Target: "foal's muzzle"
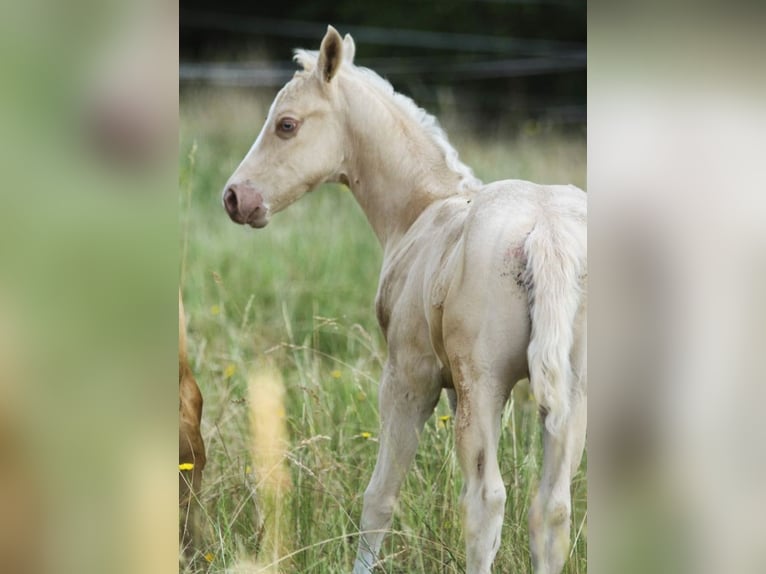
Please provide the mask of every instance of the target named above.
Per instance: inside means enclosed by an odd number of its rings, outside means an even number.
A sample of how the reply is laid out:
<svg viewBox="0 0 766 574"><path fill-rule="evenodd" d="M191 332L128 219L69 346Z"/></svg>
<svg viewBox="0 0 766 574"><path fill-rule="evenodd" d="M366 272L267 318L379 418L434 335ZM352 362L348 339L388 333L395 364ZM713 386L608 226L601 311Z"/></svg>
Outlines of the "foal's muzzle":
<svg viewBox="0 0 766 574"><path fill-rule="evenodd" d="M229 184L223 193L222 202L230 218L235 222L241 224L247 224L256 228L260 228L265 227L268 222L268 209L264 203L262 194L255 189L249 182Z"/></svg>

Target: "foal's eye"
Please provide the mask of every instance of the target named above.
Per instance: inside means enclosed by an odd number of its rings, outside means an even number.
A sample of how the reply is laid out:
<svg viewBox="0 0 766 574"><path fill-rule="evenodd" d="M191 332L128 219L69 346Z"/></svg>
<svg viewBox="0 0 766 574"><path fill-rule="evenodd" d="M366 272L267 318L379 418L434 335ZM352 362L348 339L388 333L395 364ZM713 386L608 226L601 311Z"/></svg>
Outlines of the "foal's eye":
<svg viewBox="0 0 766 574"><path fill-rule="evenodd" d="M288 136L293 135L296 131L298 127L298 122L295 118L285 117L278 120L277 125L277 130L279 135L284 136Z"/></svg>

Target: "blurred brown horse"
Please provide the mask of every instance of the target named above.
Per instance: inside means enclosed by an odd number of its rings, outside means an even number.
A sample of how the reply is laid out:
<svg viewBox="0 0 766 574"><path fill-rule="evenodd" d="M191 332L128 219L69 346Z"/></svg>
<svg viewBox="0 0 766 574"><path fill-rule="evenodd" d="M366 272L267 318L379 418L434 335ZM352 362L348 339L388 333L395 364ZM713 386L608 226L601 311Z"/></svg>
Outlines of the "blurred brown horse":
<svg viewBox="0 0 766 574"><path fill-rule="evenodd" d="M200 530L198 517L200 506L198 500L203 471L206 461L205 448L200 429L203 401L201 393L188 363L186 348L186 330L183 304L179 292L179 494L180 518L179 539L183 552L188 556L192 555L199 542Z"/></svg>

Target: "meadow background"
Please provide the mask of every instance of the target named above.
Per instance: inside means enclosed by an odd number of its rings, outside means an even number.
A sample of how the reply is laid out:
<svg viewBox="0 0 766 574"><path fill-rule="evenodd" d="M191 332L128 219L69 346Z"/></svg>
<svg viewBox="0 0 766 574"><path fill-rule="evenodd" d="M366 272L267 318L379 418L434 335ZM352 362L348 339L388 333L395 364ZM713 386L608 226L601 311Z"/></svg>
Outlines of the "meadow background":
<svg viewBox="0 0 766 574"><path fill-rule="evenodd" d="M377 381L387 352L375 320L374 299L382 252L354 198L344 186L324 185L274 218L266 229L257 231L232 224L219 203L222 186L248 149L260 129L273 94L246 89L193 87L181 91L180 178L181 255L180 280L188 318L190 362L204 397L203 430L208 457L199 504L204 507L205 541L195 561L182 567L184 573L233 571L241 559L258 559L269 518L259 511L259 486L263 481L251 464L247 384L266 361L280 372L285 388L284 412L274 413L275 421L287 421L288 443L285 459L294 488L279 499L285 537L281 544L280 572L321 573L349 572L355 555L362 494L373 469L378 445ZM453 449L453 425L445 397L423 431L418 455L405 483L389 537L384 540L379 571L393 573L463 572L465 561L458 502L462 481ZM515 125L515 129L482 134L481 126L467 125L457 113L440 118L462 158L485 181L516 177L544 183L572 183L585 188L585 130L531 121ZM525 381L517 385L504 415L499 461L508 493L502 543L495 564L495 572L530 572L526 512L538 478L542 452L536 407ZM585 461L573 481L572 553L564 572L581 574L587 571L587 527Z"/></svg>

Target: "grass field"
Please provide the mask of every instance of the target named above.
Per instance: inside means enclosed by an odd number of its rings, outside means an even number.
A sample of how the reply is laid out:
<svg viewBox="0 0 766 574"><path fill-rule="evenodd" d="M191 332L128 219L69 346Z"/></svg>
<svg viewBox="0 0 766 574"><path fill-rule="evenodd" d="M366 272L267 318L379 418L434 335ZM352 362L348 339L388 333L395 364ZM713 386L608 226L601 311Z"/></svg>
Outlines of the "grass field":
<svg viewBox="0 0 766 574"><path fill-rule="evenodd" d="M279 498L285 536L280 572L335 574L350 571L355 552L363 492L373 467L377 450L377 380L387 352L375 321L373 304L382 251L350 193L340 186L324 186L276 217L264 231L232 225L220 204L220 190L260 130L269 103L236 91L181 93L180 209L182 236L181 286L189 321L190 361L204 396L203 433L209 453L201 501L205 508L206 540L199 559L184 572L228 572L242 559L270 561L259 554L271 517L258 512L257 487L264 477L256 476L251 462L247 396L248 380L266 359L280 371L286 390L284 407L289 439L286 460L294 488ZM380 573L463 573L464 549L457 503L462 481L452 446L455 435L445 398L423 433L416 461L407 478L389 537L384 541ZM531 125L518 136L481 141L467 132L447 130L463 158L482 179L523 178L545 183L585 184L585 135L558 135ZM508 493L502 543L494 572L530 572L526 512L539 472L541 449L537 415L526 383L518 384L505 414L500 449L501 467ZM583 464L573 483L572 554L565 573L586 573L586 482Z"/></svg>

